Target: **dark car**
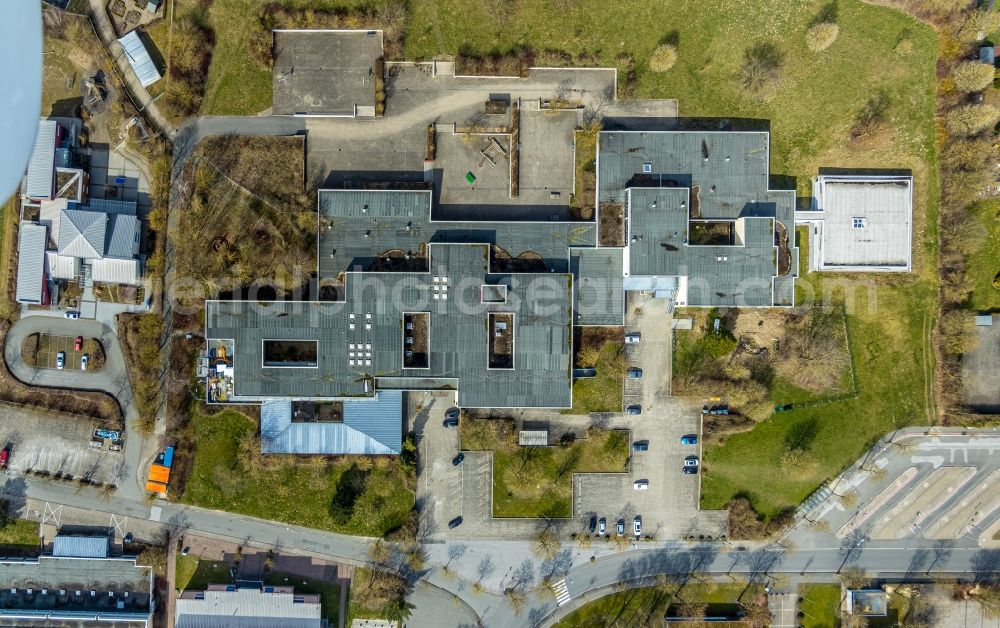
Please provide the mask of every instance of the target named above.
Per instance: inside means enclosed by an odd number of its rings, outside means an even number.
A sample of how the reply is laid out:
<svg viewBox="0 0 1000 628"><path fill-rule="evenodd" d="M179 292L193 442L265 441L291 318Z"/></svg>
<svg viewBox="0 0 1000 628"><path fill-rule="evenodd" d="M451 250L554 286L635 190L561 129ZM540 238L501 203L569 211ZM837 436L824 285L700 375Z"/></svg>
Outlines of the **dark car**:
<svg viewBox="0 0 1000 628"><path fill-rule="evenodd" d="M629 368L626 372L627 378L633 379L637 379L642 378L642 369L633 367L634 368Z"/></svg>
<svg viewBox="0 0 1000 628"><path fill-rule="evenodd" d="M635 441L632 447L633 451L638 452L643 452L648 451L648 441L643 440L641 441Z"/></svg>
<svg viewBox="0 0 1000 628"><path fill-rule="evenodd" d="M697 434L689 434L681 437L680 441L682 445L696 445L698 441Z"/></svg>
<svg viewBox="0 0 1000 628"><path fill-rule="evenodd" d="M682 468L684 474L698 474L698 467L696 466L685 466Z"/></svg>
<svg viewBox="0 0 1000 628"><path fill-rule="evenodd" d="M625 531L625 524L624 519L618 519L616 526L616 532L618 536L624 535Z"/></svg>
<svg viewBox="0 0 1000 628"><path fill-rule="evenodd" d="M453 529L457 527L462 524L463 520L463 516L458 516L451 520L448 524L449 529Z"/></svg>
<svg viewBox="0 0 1000 628"><path fill-rule="evenodd" d="M637 405L631 405L626 408L626 415L641 415L641 406L636 404Z"/></svg>
<svg viewBox="0 0 1000 628"><path fill-rule="evenodd" d="M453 407L448 409L445 413L445 419L453 419L457 421L459 417L460 411L458 407Z"/></svg>
<svg viewBox="0 0 1000 628"><path fill-rule="evenodd" d="M590 519L589 524L589 533L594 534L597 528L597 520L596 516L592 516Z"/></svg>
<svg viewBox="0 0 1000 628"><path fill-rule="evenodd" d="M699 464L699 460L697 456L691 455L685 458L684 462L684 466L689 467L697 467Z"/></svg>
<svg viewBox="0 0 1000 628"><path fill-rule="evenodd" d="M457 466L463 462L464 458L464 453L459 453L452 461L454 466Z"/></svg>

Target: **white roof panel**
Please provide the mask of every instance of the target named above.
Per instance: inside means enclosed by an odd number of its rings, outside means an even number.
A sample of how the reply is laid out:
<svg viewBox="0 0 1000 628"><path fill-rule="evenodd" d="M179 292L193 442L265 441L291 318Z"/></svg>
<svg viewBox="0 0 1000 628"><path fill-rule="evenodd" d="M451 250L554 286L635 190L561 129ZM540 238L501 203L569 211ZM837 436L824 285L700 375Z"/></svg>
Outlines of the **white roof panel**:
<svg viewBox="0 0 1000 628"><path fill-rule="evenodd" d="M20 226L16 299L19 303L41 303L45 265L45 255L47 231L43 225L27 222L22 222Z"/></svg>
<svg viewBox="0 0 1000 628"><path fill-rule="evenodd" d="M161 76L137 32L133 30L118 40L121 45L132 68L144 88L159 80Z"/></svg>
<svg viewBox="0 0 1000 628"><path fill-rule="evenodd" d="M25 195L30 198L45 199L51 198L53 194L55 161L54 163L54 155L56 144L58 125L55 120L42 120L39 125L33 150L29 162L27 171Z"/></svg>
<svg viewBox="0 0 1000 628"><path fill-rule="evenodd" d="M53 556L58 557L87 558L108 558L109 540L106 536L91 537L87 536L78 536L56 535L53 542Z"/></svg>
<svg viewBox="0 0 1000 628"><path fill-rule="evenodd" d="M138 285L141 280L141 276L138 259L124 259L104 258L91 261L92 278L94 282L133 285Z"/></svg>

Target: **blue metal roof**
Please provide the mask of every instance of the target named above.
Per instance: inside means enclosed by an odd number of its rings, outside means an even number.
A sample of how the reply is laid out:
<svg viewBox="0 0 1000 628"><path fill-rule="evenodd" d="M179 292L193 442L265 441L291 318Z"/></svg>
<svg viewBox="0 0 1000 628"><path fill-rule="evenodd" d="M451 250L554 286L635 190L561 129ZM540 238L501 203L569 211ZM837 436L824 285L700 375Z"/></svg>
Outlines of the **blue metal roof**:
<svg viewBox="0 0 1000 628"><path fill-rule="evenodd" d="M161 76L139 36L137 31L133 30L118 40L122 47L131 66L144 88L159 80Z"/></svg>
<svg viewBox="0 0 1000 628"><path fill-rule="evenodd" d="M109 537L74 536L56 535L53 542L53 556L58 557L87 558L107 558L109 547Z"/></svg>
<svg viewBox="0 0 1000 628"><path fill-rule="evenodd" d="M343 423L291 422L292 411L290 399L266 400L261 407L261 440L263 453L326 454L374 454L393 455L401 452L402 434L402 391L380 391L374 398L358 399L348 399L343 402Z"/></svg>
<svg viewBox="0 0 1000 628"><path fill-rule="evenodd" d="M28 166L25 193L29 198L48 199L53 196L56 139L58 131L58 123L53 120L42 120L39 124L34 146Z"/></svg>

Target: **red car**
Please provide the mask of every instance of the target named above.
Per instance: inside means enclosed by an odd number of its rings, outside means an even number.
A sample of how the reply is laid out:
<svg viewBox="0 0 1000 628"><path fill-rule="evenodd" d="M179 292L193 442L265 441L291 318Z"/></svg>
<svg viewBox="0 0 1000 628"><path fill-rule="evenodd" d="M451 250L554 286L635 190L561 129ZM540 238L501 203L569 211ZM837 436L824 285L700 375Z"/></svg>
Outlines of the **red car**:
<svg viewBox="0 0 1000 628"><path fill-rule="evenodd" d="M74 349L75 351L79 351L82 349L82 345L83 341L82 336L78 336L75 340L74 345Z"/></svg>
<svg viewBox="0 0 1000 628"><path fill-rule="evenodd" d="M0 450L0 468L7 468L11 451L11 447L9 445Z"/></svg>

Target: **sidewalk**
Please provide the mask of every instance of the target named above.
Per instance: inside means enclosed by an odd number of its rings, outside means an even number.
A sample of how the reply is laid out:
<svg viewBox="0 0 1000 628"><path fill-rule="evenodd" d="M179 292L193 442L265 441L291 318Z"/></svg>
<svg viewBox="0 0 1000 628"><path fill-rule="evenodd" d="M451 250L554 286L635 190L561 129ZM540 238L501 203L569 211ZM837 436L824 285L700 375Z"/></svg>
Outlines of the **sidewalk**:
<svg viewBox="0 0 1000 628"><path fill-rule="evenodd" d="M176 133L176 129L159 111L146 89L142 86L128 62L121 47L117 42L117 37L113 26L106 12L105 3L101 0L89 0L90 16L93 24L106 49L118 66L118 72L141 114L165 137L172 140Z"/></svg>

